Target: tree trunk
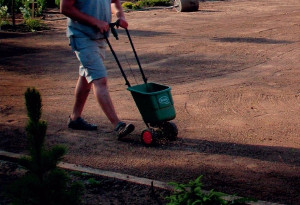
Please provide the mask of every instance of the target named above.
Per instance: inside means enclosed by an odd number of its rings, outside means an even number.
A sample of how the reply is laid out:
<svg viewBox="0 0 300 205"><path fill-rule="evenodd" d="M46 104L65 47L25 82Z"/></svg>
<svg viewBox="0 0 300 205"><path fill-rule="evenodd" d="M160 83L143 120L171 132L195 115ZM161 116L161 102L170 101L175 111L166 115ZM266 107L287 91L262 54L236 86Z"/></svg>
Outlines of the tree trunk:
<svg viewBox="0 0 300 205"><path fill-rule="evenodd" d="M15 27L15 0L12 0L12 8L11 6L12 14L12 23L14 29Z"/></svg>

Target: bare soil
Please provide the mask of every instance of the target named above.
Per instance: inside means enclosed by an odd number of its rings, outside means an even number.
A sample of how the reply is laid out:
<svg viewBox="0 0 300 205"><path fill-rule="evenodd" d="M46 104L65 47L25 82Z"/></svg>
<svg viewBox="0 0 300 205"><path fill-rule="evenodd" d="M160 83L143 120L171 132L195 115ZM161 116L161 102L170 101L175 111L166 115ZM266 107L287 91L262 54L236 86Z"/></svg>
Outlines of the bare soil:
<svg viewBox="0 0 300 205"><path fill-rule="evenodd" d="M206 189L213 189L230 194L251 197L261 200L289 204L299 204L300 198L300 127L300 73L299 69L300 61L300 2L296 0L233 0L225 1L201 2L198 12L178 13L171 9L163 9L129 12L125 14L130 25L129 29L146 75L150 81L171 86L177 116L173 121L179 127L178 141L155 147L144 147L140 142L140 134L146 127L115 62L108 50L106 61L109 77L109 89L119 117L135 124L137 130L124 142L117 141L110 124L91 93L83 114L84 118L100 126L97 132L74 131L67 128L66 122L74 101L74 89L78 73L78 63L75 56L71 51L65 34L66 20L63 16L53 13L47 14L44 22L49 26L50 30L32 33L0 32L0 148L10 152L26 153L26 139L24 129L27 119L23 95L27 87L35 87L41 92L43 101L43 119L48 122L47 147L58 143L68 146L68 152L63 161L67 162L164 181L186 182L201 175ZM140 75L124 31L119 30L120 41L110 39L132 84L142 83Z"/></svg>

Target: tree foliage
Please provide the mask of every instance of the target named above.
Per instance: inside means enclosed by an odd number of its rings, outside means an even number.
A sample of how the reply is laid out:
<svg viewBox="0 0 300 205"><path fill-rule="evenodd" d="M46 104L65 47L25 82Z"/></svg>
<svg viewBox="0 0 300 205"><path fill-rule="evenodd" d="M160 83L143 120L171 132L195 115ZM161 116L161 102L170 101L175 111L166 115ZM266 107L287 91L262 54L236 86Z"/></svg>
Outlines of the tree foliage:
<svg viewBox="0 0 300 205"><path fill-rule="evenodd" d="M47 125L46 121L40 120L42 112L42 102L40 94L35 88L28 88L25 93L25 97L27 112L29 119L26 127L26 131L29 143L29 156L21 158L19 162L22 167L26 170L26 174L12 184L9 189L8 193L12 200L12 204L19 205L75 205L80 204L81 200L80 198L83 191L83 185L79 183L71 183L70 178L64 170L58 168L57 165L66 152L66 148L61 145L57 145L47 150L44 145L46 135Z"/></svg>

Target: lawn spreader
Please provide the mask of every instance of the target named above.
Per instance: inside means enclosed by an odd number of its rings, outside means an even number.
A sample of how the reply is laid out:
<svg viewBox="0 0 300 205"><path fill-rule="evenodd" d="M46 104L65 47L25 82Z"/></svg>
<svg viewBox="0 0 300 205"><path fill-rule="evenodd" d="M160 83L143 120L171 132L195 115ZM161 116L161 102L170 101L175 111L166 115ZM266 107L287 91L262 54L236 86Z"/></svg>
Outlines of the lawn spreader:
<svg viewBox="0 0 300 205"><path fill-rule="evenodd" d="M105 37L106 41L116 61L124 79L129 91L130 91L133 98L147 128L142 131L141 136L141 140L144 145L149 146L158 145L161 139L166 139L171 141L175 141L177 139L178 131L177 127L175 123L171 122L171 120L175 119L176 113L175 114L174 103L171 94L171 87L152 82L147 82L147 78L145 76L135 49L130 35L128 29L125 29L127 35L131 46L141 74L143 79L144 83L131 86L124 71L112 46L106 34ZM118 34L115 28L119 26L119 22L117 20L115 23L111 23L110 26L111 32L118 41Z"/></svg>

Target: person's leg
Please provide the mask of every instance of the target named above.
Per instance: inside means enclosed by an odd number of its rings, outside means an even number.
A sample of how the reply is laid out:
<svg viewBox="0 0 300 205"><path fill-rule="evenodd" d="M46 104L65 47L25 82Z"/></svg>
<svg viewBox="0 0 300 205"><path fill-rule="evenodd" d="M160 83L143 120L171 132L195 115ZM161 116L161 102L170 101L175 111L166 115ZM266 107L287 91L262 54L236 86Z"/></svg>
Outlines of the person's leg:
<svg viewBox="0 0 300 205"><path fill-rule="evenodd" d="M97 100L103 111L114 127L118 126L117 125L120 121L117 115L112 102L110 95L108 91L107 82L107 78L105 77L103 78L97 79L92 81L94 94L96 96Z"/></svg>
<svg viewBox="0 0 300 205"><path fill-rule="evenodd" d="M97 126L93 124L91 124L87 122L82 118L81 117L82 112L88 96L91 88L91 84L87 82L86 78L81 76L79 76L75 90L75 102L73 107L73 111L69 118L68 123L68 127L72 129L81 130L97 130Z"/></svg>
<svg viewBox="0 0 300 205"><path fill-rule="evenodd" d="M135 128L133 124L127 124L121 121L120 120L117 115L115 110L110 96L108 91L107 82L107 78L105 77L103 78L97 79L92 81L94 93L98 101L98 102L101 107L103 111L114 127L114 131L116 131L118 136L119 141L120 140L124 137L132 132Z"/></svg>
<svg viewBox="0 0 300 205"><path fill-rule="evenodd" d="M85 77L79 76L75 90L75 102L73 107L73 111L71 115L70 116L71 120L75 120L81 117L82 112L88 96L91 88L91 84L87 82L87 81Z"/></svg>
<svg viewBox="0 0 300 205"><path fill-rule="evenodd" d="M93 130L98 127L90 124L86 122L80 117L87 98L92 85L94 93L99 104L105 114L114 127L114 129L117 133L119 139L131 133L134 129L134 125L125 123L120 120L117 115L108 91L107 84L107 72L103 62L105 50L105 44L104 40L98 41L82 38L74 38L72 42L76 44L76 55L82 65L79 68L79 72L80 76L85 76L79 78L76 88L76 99L72 115L71 114L72 119L69 120L69 128L78 129ZM70 122L74 119L77 122Z"/></svg>

